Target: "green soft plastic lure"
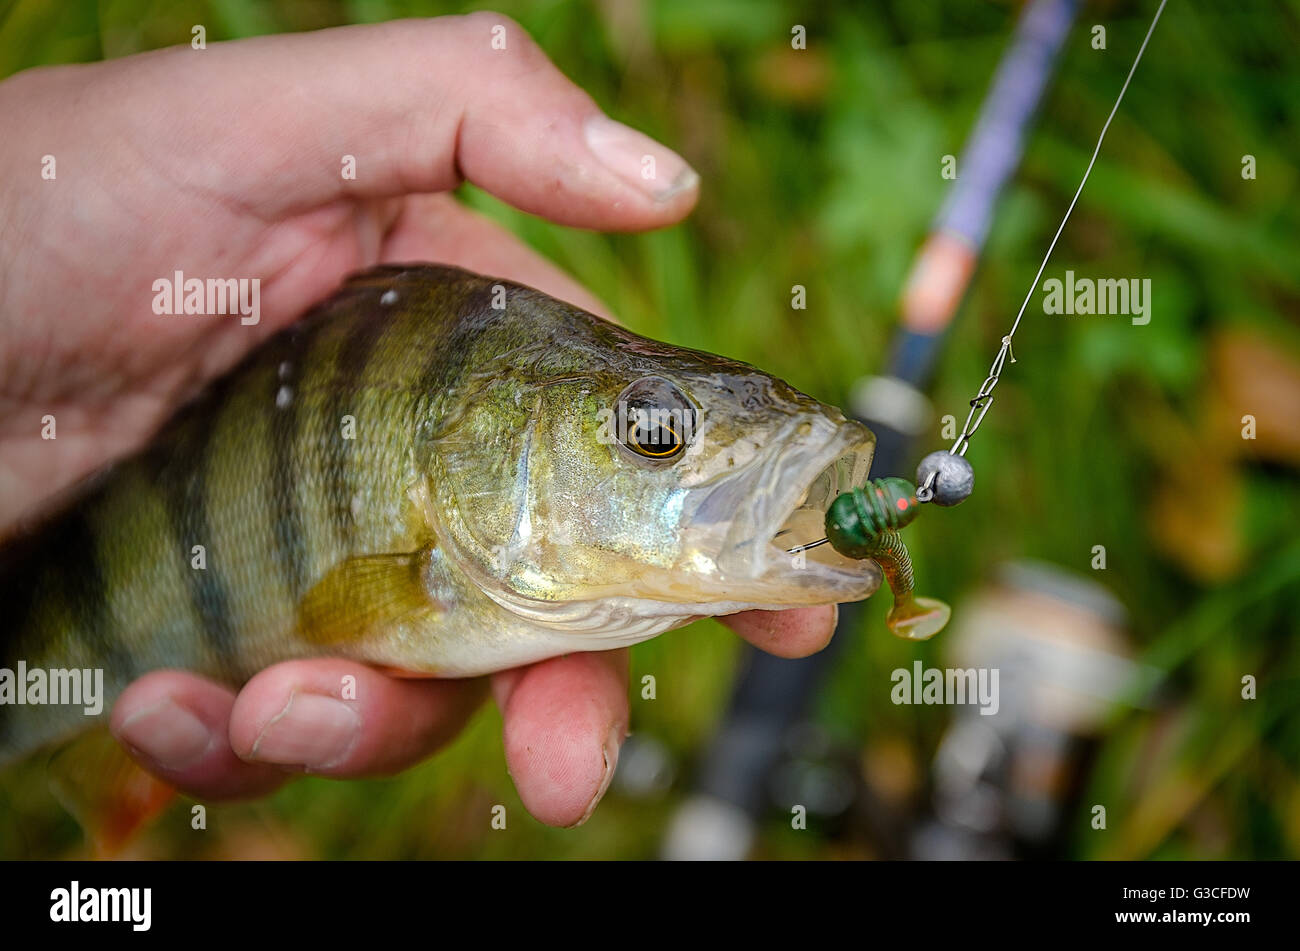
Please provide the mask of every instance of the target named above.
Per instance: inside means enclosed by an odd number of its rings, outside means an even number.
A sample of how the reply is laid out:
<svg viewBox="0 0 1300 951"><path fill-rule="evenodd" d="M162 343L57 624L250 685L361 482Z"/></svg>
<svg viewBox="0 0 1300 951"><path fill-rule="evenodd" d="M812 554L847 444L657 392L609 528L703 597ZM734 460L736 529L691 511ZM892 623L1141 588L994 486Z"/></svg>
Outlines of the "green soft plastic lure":
<svg viewBox="0 0 1300 951"><path fill-rule="evenodd" d="M944 602L914 595L913 565L898 530L911 523L920 510L914 486L905 479L891 477L873 480L838 496L828 510L825 523L827 538L836 551L848 558L874 560L880 565L894 597L894 603L887 617L887 624L892 633L908 639L925 640L938 633L948 622L952 610Z"/></svg>

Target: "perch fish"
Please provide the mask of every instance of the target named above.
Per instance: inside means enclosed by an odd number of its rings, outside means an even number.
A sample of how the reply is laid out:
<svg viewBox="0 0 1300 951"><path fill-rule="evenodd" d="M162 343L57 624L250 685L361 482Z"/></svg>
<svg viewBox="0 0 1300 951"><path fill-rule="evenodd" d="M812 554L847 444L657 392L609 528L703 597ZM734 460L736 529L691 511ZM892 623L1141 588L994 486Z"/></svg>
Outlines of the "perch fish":
<svg viewBox="0 0 1300 951"><path fill-rule="evenodd" d="M792 557L778 540L823 535L826 511L838 495L865 482L876 440L868 428L747 364L649 340L530 288L448 267L387 265L358 275L300 321L267 341L178 413L144 450L91 479L57 517L0 549L0 668L103 670L103 714L131 680L152 669L181 667L236 686L275 661L324 655L343 656L416 676L471 677L566 653L631 645L701 616L860 600L876 591L883 577L876 559L845 557L829 545ZM93 725L81 707L2 703L0 707L0 763Z"/></svg>

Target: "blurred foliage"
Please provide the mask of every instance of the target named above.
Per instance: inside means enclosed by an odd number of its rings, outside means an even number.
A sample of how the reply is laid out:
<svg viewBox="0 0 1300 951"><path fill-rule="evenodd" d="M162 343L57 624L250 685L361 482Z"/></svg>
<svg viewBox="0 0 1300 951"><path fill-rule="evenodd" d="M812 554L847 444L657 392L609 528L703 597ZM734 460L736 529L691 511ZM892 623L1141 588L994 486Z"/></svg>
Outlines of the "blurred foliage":
<svg viewBox="0 0 1300 951"><path fill-rule="evenodd" d="M1031 309L995 406L971 452L980 489L967 505L922 519L909 533L923 589L956 605L1004 560L1031 556L1087 573L1093 544L1108 547L1104 582L1125 603L1136 653L1163 676L1157 709L1117 711L1109 722L1062 854L1072 856L1275 858L1300 855L1300 643L1300 501L1294 464L1242 444L1232 421L1247 411L1300 423L1300 403L1239 407L1215 388L1207 368L1225 331L1261 340L1294 371L1300 342L1300 68L1300 11L1295 3L1187 1L1168 8L1046 276L1150 276L1158 305L1148 327L1119 318L1044 319ZM699 209L683 226L645 235L602 235L559 228L521 214L466 186L463 198L500 220L591 288L632 328L655 337L748 360L834 403L883 361L903 277L945 192L940 156L960 152L1021 6L1012 2L812 4L774 0L504 0L495 7L519 20L554 61L609 112L680 150L704 178ZM613 793L581 830L548 830L525 815L504 768L496 710L485 710L450 750L395 780L341 783L305 779L260 803L210 808L208 836L190 836L188 803L176 806L139 847L142 855L347 857L650 857L704 740L723 709L739 652L733 638L711 620L634 648L631 683L653 672L659 698L633 701L633 729L660 739L684 768L665 798L638 801ZM1003 197L984 261L938 368L935 406L961 418L1064 210L1147 25L1155 3L1086 3L1015 178ZM205 4L150 0L0 1L0 76L39 64L88 61L189 41L191 24L206 24L209 40L471 10L476 5L405 0L214 0ZM888 637L875 602L816 711L832 737L885 778L925 771L949 712L889 703L888 671L919 658L938 666L943 639L920 646ZM78 832L47 801L36 765L23 765L0 784L0 856L76 854ZM871 855L870 847L824 830L796 834L777 814L759 840L763 857ZM1189 557L1186 545L1160 544L1159 512L1181 513L1192 538L1237 549L1238 558ZM1233 502L1205 512L1176 489L1187 484ZM1092 833L1086 803L1111 803L1110 832ZM488 828L492 803L508 806L508 832ZM1259 700L1240 699L1242 675L1259 677ZM1089 26L1107 25L1108 49L1091 49ZM808 310L790 310L791 285L807 287ZM808 50L791 50L791 25L807 26ZM1256 156L1258 179L1242 180L1242 155Z"/></svg>

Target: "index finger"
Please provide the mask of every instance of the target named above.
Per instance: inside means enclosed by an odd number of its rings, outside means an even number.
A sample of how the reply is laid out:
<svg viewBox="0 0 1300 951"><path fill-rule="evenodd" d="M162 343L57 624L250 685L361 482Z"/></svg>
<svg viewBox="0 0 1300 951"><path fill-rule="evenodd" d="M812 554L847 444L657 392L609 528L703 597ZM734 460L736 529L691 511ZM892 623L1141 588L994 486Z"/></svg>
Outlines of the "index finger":
<svg viewBox="0 0 1300 951"><path fill-rule="evenodd" d="M501 14L482 12L466 16L392 22L213 44L206 51L177 48L120 60L79 98L89 101L83 120L153 143L164 136L170 147L154 161L170 164L178 182L235 198L242 205L271 216L296 213L341 198L375 199L448 190L465 178L516 207L563 224L605 230L638 230L659 227L681 219L695 203L698 177L682 158L644 135L606 117L588 95L562 75L518 24ZM211 136L213 120L235 122L239 135ZM75 135L84 140L88 130L79 123ZM343 174L349 156L355 174Z"/></svg>

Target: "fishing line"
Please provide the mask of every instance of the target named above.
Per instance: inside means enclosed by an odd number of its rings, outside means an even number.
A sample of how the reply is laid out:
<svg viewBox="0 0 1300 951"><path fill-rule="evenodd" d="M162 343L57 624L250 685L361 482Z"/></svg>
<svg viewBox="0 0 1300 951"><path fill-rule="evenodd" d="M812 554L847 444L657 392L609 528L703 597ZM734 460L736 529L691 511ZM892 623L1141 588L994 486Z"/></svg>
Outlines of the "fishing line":
<svg viewBox="0 0 1300 951"><path fill-rule="evenodd" d="M979 427L993 400L992 391L998 383L1005 364L1016 361L1011 349L1012 341L1052 254L1086 184L1100 152L1106 135L1139 64L1167 1L1161 1L1114 104L1100 132L1096 145L1077 189L1052 239L1008 334L1002 338L1002 345L991 366L988 377L970 402L971 408L962 431L948 451L950 455L965 456L971 438ZM936 467L931 469L917 490L918 502L929 502L934 498L933 487L940 470Z"/></svg>
<svg viewBox="0 0 1300 951"><path fill-rule="evenodd" d="M1076 191L1050 243L1020 308L993 361L988 375L970 403L971 408L961 431L950 448L929 453L917 468L917 487L912 501L950 506L961 503L973 490L973 469L965 456L972 437L982 423L993 401L993 392L1008 362L1015 363L1012 341L1054 250L1092 171L1108 131L1147 47L1167 2L1161 0L1113 106L1100 132L1096 145ZM865 550L879 536L893 531L897 527L881 520L879 505L881 499L897 501L909 522L915 513L906 511L906 500L899 501L895 493L888 492L883 483L902 480L873 480L838 497L827 513L827 537L787 550L790 554L799 554L831 542L840 553L850 557L863 557L849 552Z"/></svg>

